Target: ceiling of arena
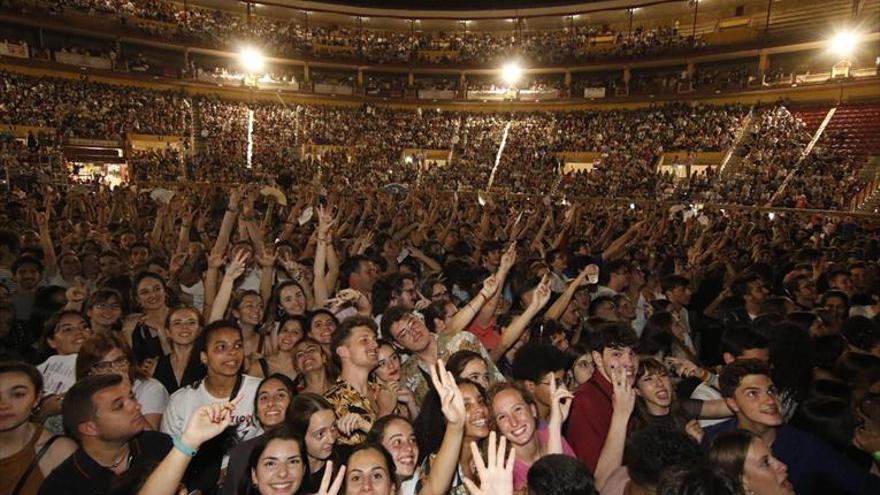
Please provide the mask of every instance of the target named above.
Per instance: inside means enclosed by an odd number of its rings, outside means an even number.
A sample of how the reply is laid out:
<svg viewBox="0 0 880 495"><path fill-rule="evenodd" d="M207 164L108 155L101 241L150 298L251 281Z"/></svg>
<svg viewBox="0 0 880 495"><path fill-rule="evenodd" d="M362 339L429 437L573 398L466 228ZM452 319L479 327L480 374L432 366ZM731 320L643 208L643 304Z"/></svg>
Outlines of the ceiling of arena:
<svg viewBox="0 0 880 495"><path fill-rule="evenodd" d="M628 7L635 7L635 23L645 19L660 20L680 19L689 23L694 11L692 0L585 0L576 1L554 0L430 0L417 2L400 0L330 0L319 2L295 0L254 0L252 13L273 17L302 19L308 15L308 21L317 24L356 25L360 23L366 28L401 30L462 30L462 20L467 19L467 29L475 31L503 31L512 29L514 16L523 19L522 29L560 29L571 26L624 23L628 21ZM737 7L742 6L749 12L766 9L767 0L700 0L699 16L732 17ZM245 13L247 9L247 2L238 0L189 0L189 4ZM775 0L775 4L785 4L787 0Z"/></svg>

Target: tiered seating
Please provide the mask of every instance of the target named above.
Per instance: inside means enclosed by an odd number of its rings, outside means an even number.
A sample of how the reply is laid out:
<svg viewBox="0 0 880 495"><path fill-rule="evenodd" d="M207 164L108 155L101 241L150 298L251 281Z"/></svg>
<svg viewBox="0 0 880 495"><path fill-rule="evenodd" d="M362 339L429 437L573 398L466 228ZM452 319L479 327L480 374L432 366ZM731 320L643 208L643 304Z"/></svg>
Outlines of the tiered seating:
<svg viewBox="0 0 880 495"><path fill-rule="evenodd" d="M817 130L830 109L827 105L823 107L810 107L806 108L792 109L792 113L799 119L804 122L806 131L808 131L812 137Z"/></svg>
<svg viewBox="0 0 880 495"><path fill-rule="evenodd" d="M880 155L880 104L871 104L845 105L839 107L825 130L825 136L833 148L838 151L844 152L858 158Z"/></svg>

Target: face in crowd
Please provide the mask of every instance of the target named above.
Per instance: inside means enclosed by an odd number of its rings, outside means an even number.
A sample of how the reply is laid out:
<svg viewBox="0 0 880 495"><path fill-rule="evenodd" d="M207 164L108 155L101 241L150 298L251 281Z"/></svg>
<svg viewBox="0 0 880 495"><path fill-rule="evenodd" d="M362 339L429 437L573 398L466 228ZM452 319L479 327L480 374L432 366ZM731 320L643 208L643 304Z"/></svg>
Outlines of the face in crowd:
<svg viewBox="0 0 880 495"><path fill-rule="evenodd" d="M305 475L305 460L300 449L300 443L293 439L275 438L268 443L259 458L256 465L251 471L251 480L261 495L293 495L299 490Z"/></svg>
<svg viewBox="0 0 880 495"><path fill-rule="evenodd" d="M79 315L74 313L68 313L61 317L58 322L52 335L48 337L47 344L60 355L68 355L78 353L82 344L92 333L87 321Z"/></svg>

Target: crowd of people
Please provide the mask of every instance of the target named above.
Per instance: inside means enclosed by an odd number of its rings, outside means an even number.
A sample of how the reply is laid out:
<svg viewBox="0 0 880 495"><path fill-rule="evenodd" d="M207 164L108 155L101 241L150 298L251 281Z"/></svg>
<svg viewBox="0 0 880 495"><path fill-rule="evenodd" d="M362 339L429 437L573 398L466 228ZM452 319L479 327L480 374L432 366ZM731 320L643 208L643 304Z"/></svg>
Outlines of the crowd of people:
<svg viewBox="0 0 880 495"><path fill-rule="evenodd" d="M14 7L29 9L41 6L57 16L69 11L117 17L129 28L174 41L202 43L225 48L236 46L244 39L259 40L267 52L277 56L310 56L343 60L360 60L381 64L406 65L412 63L431 65L487 65L506 61L512 55L523 56L538 64L556 64L614 58L628 58L680 53L706 47L702 38L680 32L678 21L664 25L648 27L576 26L552 30L528 30L511 25L511 30L504 32L473 31L466 28L451 31L387 30L371 28L362 22L351 26L314 24L304 14L288 19L272 18L254 13L250 15L183 5L168 1L138 2L127 0L40 0L35 3L23 0L9 0ZM139 18L152 22L137 22Z"/></svg>
<svg viewBox="0 0 880 495"><path fill-rule="evenodd" d="M389 184L439 184L446 190L487 190L529 194L562 194L568 197L658 198L685 201L839 209L847 207L849 199L865 186L858 176L860 162L850 155L835 151L836 135L823 138L806 158L801 158L811 137L803 121L783 103L750 109L743 106L702 106L678 103L657 105L637 110L498 113L392 109L368 105L355 107L287 104L280 100L248 104L206 96L193 96L77 80L37 77L3 72L0 106L7 123L56 129L58 140L69 137L107 139L122 142L129 133L179 136L192 144L176 151L131 153L132 176L140 182L169 181L181 176L198 181L240 182L256 177L273 177L282 184L310 183L317 177L335 176L353 186L377 189ZM721 178L715 169L681 180L657 170L657 158L668 152L721 152L734 150ZM563 153L592 152L599 155L588 167L568 171ZM428 150L447 155L444 166L432 166L417 154L405 159L412 150Z"/></svg>
<svg viewBox="0 0 880 495"><path fill-rule="evenodd" d="M683 206L668 208L652 201L577 200L560 204L541 197L449 192L429 174L407 188L387 190L357 180L357 165L344 180L325 168L326 154L316 159L313 181L284 184L255 177L257 183L223 186L180 180L160 194L147 188L17 186L0 213L0 485L14 494L172 494L180 490L232 494L549 494L630 493L685 494L876 493L880 488L880 413L877 409L880 361L878 233L872 224L844 217ZM463 122L467 142L494 141L507 123L490 115ZM509 125L520 139L542 126L538 116ZM341 129L300 125L293 132L348 137ZM506 138L525 154L541 154L543 145ZM528 177L497 175L499 182L529 181ZM172 152L155 152L169 162L181 162ZM442 127L442 114L422 116Z"/></svg>

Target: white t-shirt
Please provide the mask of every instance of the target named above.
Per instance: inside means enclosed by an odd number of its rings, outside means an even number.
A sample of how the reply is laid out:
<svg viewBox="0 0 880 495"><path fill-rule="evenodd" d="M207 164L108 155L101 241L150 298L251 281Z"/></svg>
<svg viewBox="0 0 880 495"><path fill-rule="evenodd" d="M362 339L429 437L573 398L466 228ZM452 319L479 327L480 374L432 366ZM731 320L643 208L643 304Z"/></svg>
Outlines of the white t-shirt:
<svg viewBox="0 0 880 495"><path fill-rule="evenodd" d="M66 393L69 388L76 382L75 370L77 357L77 353L66 355L55 355L51 356L45 361L36 367L42 375L44 384L43 391L43 396Z"/></svg>
<svg viewBox="0 0 880 495"><path fill-rule="evenodd" d="M721 392L706 383L700 383L694 390L691 395L691 399L697 399L705 401L717 400L722 398ZM723 418L721 419L700 419L699 422L701 427L705 428L709 426L723 422L727 420L727 418Z"/></svg>
<svg viewBox="0 0 880 495"><path fill-rule="evenodd" d="M164 414L169 401L169 395L163 384L156 379L150 378L142 380L135 380L132 390L141 406L141 411L143 415L152 414Z"/></svg>
<svg viewBox="0 0 880 495"><path fill-rule="evenodd" d="M218 398L210 394L205 387L205 379L194 384L181 388L172 394L169 401L161 422L161 431L172 436L178 436L182 434L191 416L196 409L204 405L216 403L225 403L231 399L227 397ZM256 393L261 379L247 375L242 375L242 382L238 395L242 397L234 411L233 423L236 427L239 441L245 441L260 435L262 431L256 420L254 407ZM224 456L221 467L225 469L228 463L228 451Z"/></svg>
<svg viewBox="0 0 880 495"><path fill-rule="evenodd" d="M186 294L192 296L192 305L201 312L203 309L205 296L203 283L200 279L197 283L191 286L187 286L180 284L181 291Z"/></svg>

